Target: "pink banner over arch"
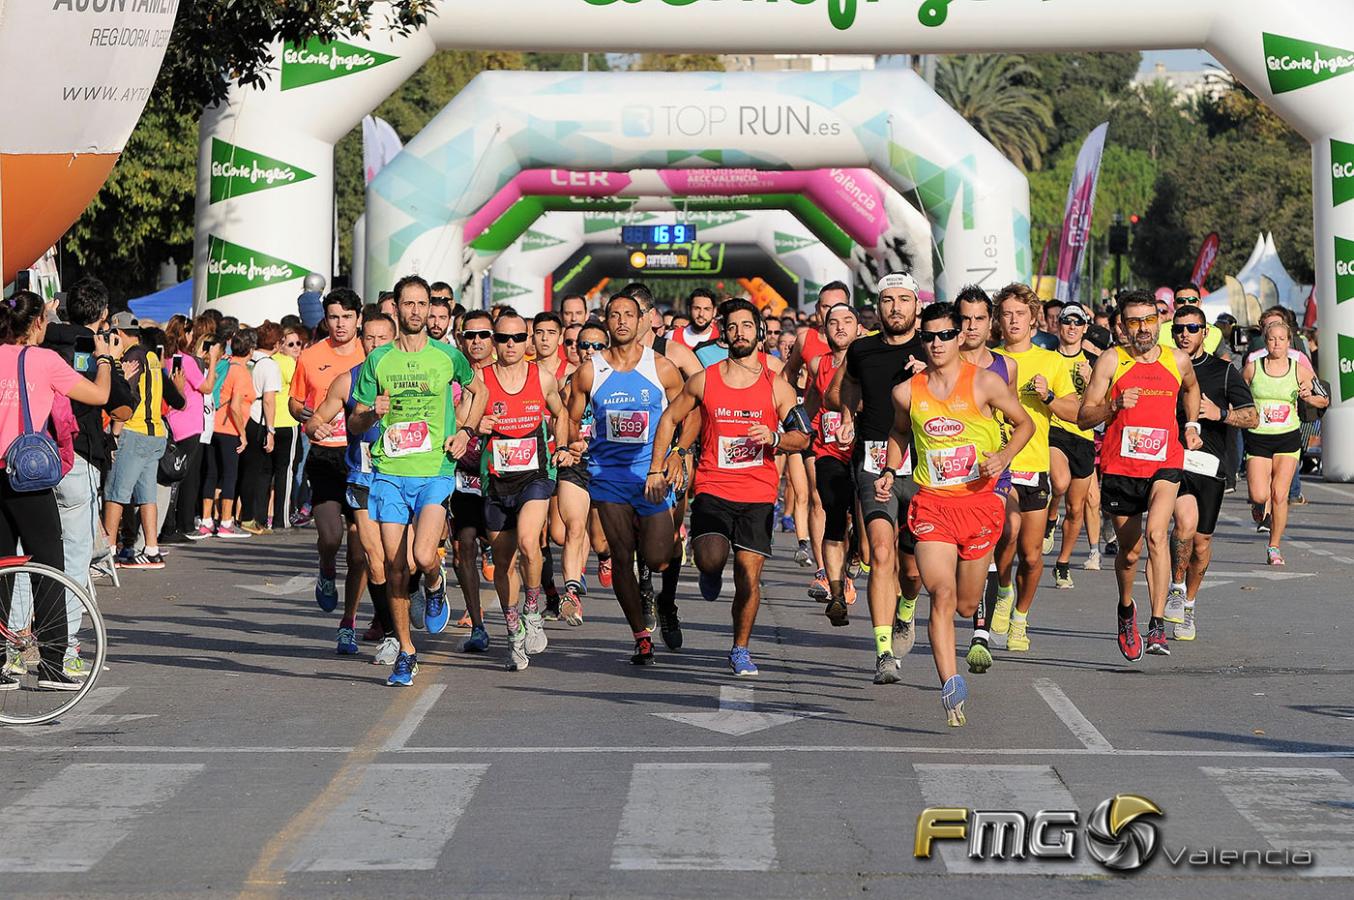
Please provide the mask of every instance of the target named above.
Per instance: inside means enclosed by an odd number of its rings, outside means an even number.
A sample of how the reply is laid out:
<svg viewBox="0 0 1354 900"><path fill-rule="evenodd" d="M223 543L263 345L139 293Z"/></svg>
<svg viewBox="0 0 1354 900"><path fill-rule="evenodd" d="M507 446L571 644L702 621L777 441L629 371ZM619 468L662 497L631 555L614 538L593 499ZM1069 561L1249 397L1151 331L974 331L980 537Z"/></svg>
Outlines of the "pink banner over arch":
<svg viewBox="0 0 1354 900"><path fill-rule="evenodd" d="M889 228L882 187L871 169L828 169L796 171L741 169L675 169L622 172L551 169L525 170L516 176L467 221L464 239L469 244L523 196L562 195L598 198L617 196L734 196L742 194L796 193L805 195L836 222L853 240L867 248L874 248Z"/></svg>

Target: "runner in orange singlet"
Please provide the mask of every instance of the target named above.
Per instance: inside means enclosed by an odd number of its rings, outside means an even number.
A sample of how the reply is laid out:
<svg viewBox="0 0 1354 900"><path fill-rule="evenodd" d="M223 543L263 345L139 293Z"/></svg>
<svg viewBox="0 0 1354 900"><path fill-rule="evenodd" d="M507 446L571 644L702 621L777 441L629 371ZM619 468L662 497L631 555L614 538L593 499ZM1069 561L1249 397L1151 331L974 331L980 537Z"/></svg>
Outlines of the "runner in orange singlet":
<svg viewBox="0 0 1354 900"><path fill-rule="evenodd" d="M1201 395L1189 356L1183 351L1158 344L1159 316L1153 296L1143 290L1120 293L1117 315L1127 344L1103 353L1096 363L1078 415L1078 427L1091 428L1108 420L1101 456L1102 507L1112 515L1119 547L1115 565L1119 587L1118 644L1128 661L1140 660L1145 649L1137 627L1132 589L1143 536L1142 514L1146 513L1148 554L1147 579L1151 607L1146 652L1169 656L1164 617L1171 571L1168 531L1182 477L1185 449L1196 450L1202 446L1198 417ZM1177 431L1176 405L1183 393L1185 448Z"/></svg>

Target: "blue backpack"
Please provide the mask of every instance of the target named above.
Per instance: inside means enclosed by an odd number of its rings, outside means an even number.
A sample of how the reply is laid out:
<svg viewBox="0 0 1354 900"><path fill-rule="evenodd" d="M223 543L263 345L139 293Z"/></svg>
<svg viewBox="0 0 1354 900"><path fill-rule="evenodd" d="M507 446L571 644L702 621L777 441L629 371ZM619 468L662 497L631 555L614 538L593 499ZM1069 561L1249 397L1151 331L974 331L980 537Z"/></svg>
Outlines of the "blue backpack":
<svg viewBox="0 0 1354 900"><path fill-rule="evenodd" d="M15 492L35 492L54 488L62 479L61 460L56 442L45 433L34 430L32 422L26 384L24 358L29 347L20 350L18 361L18 382L22 415L23 432L11 444L5 454L6 473L11 487Z"/></svg>

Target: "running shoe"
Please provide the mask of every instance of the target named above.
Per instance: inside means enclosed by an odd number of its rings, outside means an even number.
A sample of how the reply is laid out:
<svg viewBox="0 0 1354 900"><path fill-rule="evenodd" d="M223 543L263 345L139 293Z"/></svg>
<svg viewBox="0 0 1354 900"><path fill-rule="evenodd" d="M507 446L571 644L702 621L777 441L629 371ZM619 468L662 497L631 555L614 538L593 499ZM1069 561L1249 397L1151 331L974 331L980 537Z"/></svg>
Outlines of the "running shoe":
<svg viewBox="0 0 1354 900"><path fill-rule="evenodd" d="M781 517L781 531L784 533L793 533L796 529L795 522L792 516L787 516Z"/></svg>
<svg viewBox="0 0 1354 900"><path fill-rule="evenodd" d="M1070 563L1055 563L1054 570L1055 588L1065 590L1074 588L1074 583L1070 573Z"/></svg>
<svg viewBox="0 0 1354 900"><path fill-rule="evenodd" d="M271 534L271 529L256 521L251 520L239 522L240 529L252 535L260 535Z"/></svg>
<svg viewBox="0 0 1354 900"><path fill-rule="evenodd" d="M722 572L710 574L700 572L698 580L700 592L704 600L711 602L717 600L722 593L723 581Z"/></svg>
<svg viewBox="0 0 1354 900"><path fill-rule="evenodd" d="M482 625L472 626L471 633L461 644L461 652L468 653L480 653L488 650L490 643L490 637L486 628Z"/></svg>
<svg viewBox="0 0 1354 900"><path fill-rule="evenodd" d="M819 602L826 602L829 597L830 589L825 570L819 569L811 582L807 592L809 597Z"/></svg>
<svg viewBox="0 0 1354 900"><path fill-rule="evenodd" d="M158 544L163 545L176 545L188 543L189 539L186 535L177 531L161 534L158 538Z"/></svg>
<svg viewBox="0 0 1354 900"><path fill-rule="evenodd" d="M681 628L681 621L675 608L659 614L660 634L665 645L669 651L679 651L683 645L683 634Z"/></svg>
<svg viewBox="0 0 1354 900"><path fill-rule="evenodd" d="M646 635L635 639L635 649L630 661L632 665L641 666L654 664L654 659L653 644L651 636Z"/></svg>
<svg viewBox="0 0 1354 900"><path fill-rule="evenodd" d="M334 578L321 575L317 576L314 592L317 604L326 614L335 611L338 601L338 594Z"/></svg>
<svg viewBox="0 0 1354 900"><path fill-rule="evenodd" d="M19 681L9 675L0 673L0 692L16 691L20 689L21 685Z"/></svg>
<svg viewBox="0 0 1354 900"><path fill-rule="evenodd" d="M1029 652L1030 644L1027 631L1028 625L1028 619L1019 619L1012 616L1007 637L1007 650L1013 652Z"/></svg>
<svg viewBox="0 0 1354 900"><path fill-rule="evenodd" d="M83 680L67 676L64 671L49 671L47 675L40 675L37 681L37 685L39 689L71 692L80 690L84 685Z"/></svg>
<svg viewBox="0 0 1354 900"><path fill-rule="evenodd" d="M640 596L642 600L652 601L654 594L654 589L651 570L646 565L641 562L638 567L638 575L637 579L639 588ZM652 625L648 624L646 619L646 626L652 629Z"/></svg>
<svg viewBox="0 0 1354 900"><path fill-rule="evenodd" d="M384 630L377 619L373 618L370 623L368 628L363 635L363 641L368 642L381 642L385 637Z"/></svg>
<svg viewBox="0 0 1354 900"><path fill-rule="evenodd" d="M469 628L473 627L473 622L467 609L457 620L455 624L455 628Z"/></svg>
<svg viewBox="0 0 1354 900"><path fill-rule="evenodd" d="M545 607L542 614L543 619L547 621L556 621L560 620L561 602L560 592L552 586L546 590L546 600Z"/></svg>
<svg viewBox="0 0 1354 900"><path fill-rule="evenodd" d="M1266 514L1262 520L1257 525L1257 533L1269 533L1272 529L1272 515Z"/></svg>
<svg viewBox="0 0 1354 900"><path fill-rule="evenodd" d="M841 627L849 624L848 608L843 596L831 597L825 608L825 615L834 627Z"/></svg>
<svg viewBox="0 0 1354 900"><path fill-rule="evenodd" d="M1143 646L1136 622L1136 604L1134 604L1129 616L1125 617L1116 611L1119 649L1126 660L1133 662L1140 660L1143 654Z"/></svg>
<svg viewBox="0 0 1354 900"><path fill-rule="evenodd" d="M1058 525L1061 521L1060 515L1047 523L1043 541L1043 547L1042 552L1046 555L1052 553L1054 547L1056 534Z"/></svg>
<svg viewBox="0 0 1354 900"><path fill-rule="evenodd" d="M386 683L389 686L412 686L414 678L418 674L419 668L416 656L400 650L393 666L393 670Z"/></svg>
<svg viewBox="0 0 1354 900"><path fill-rule="evenodd" d="M994 634L1004 635L1008 633L1015 599L1015 594L1012 587L1003 588L998 585L996 602L994 606L989 630Z"/></svg>
<svg viewBox="0 0 1354 900"><path fill-rule="evenodd" d="M1146 652L1155 655L1169 656L1170 652L1165 632L1165 624L1149 625Z"/></svg>
<svg viewBox="0 0 1354 900"><path fill-rule="evenodd" d="M794 557L794 561L801 567L808 567L813 563L811 547L809 541L807 539L799 541Z"/></svg>
<svg viewBox="0 0 1354 900"><path fill-rule="evenodd" d="M856 602L857 596L857 590L853 580L847 578L844 583L844 596L848 606L852 605Z"/></svg>
<svg viewBox="0 0 1354 900"><path fill-rule="evenodd" d="M134 548L124 547L116 552L113 562L115 567L119 569L129 569L135 567L137 554Z"/></svg>
<svg viewBox="0 0 1354 900"><path fill-rule="evenodd" d="M215 537L227 539L246 539L252 537L249 533L241 529L238 523L232 523L228 525L224 524L218 525L215 533Z"/></svg>
<svg viewBox="0 0 1354 900"><path fill-rule="evenodd" d="M1102 559L1101 554L1098 548L1094 548L1089 553L1087 559L1083 562L1082 569L1090 571L1100 571Z"/></svg>
<svg viewBox="0 0 1354 900"><path fill-rule="evenodd" d="M409 612L411 627L422 631L426 626L425 614L426 610L425 592L421 583L418 588L411 593L409 604Z"/></svg>
<svg viewBox="0 0 1354 900"><path fill-rule="evenodd" d="M20 676L29 674L29 669L22 653L18 652L11 648L6 648L6 660L3 667L0 672L5 675Z"/></svg>
<svg viewBox="0 0 1354 900"><path fill-rule="evenodd" d="M525 630L525 650L528 655L536 655L544 651L548 646L548 638L544 630L542 615L538 612L524 612L521 617Z"/></svg>
<svg viewBox="0 0 1354 900"><path fill-rule="evenodd" d="M652 632L657 629L657 623L656 602L651 592L647 597L642 594L641 601L644 623L644 627Z"/></svg>
<svg viewBox="0 0 1354 900"><path fill-rule="evenodd" d="M292 515L292 526L298 528L308 526L313 520L313 512L309 504L303 506Z"/></svg>
<svg viewBox="0 0 1354 900"><path fill-rule="evenodd" d="M114 564L120 569L154 570L165 568L164 556L158 553L151 555L141 551L134 551L127 553L118 554Z"/></svg>
<svg viewBox="0 0 1354 900"><path fill-rule="evenodd" d="M1289 499L1290 506L1300 506L1307 505L1309 501L1303 494L1299 494Z"/></svg>
<svg viewBox="0 0 1354 900"><path fill-rule="evenodd" d="M967 687L962 675L956 674L950 678L943 684L941 698L947 717L948 725L952 727L960 727L966 724L966 718L963 710L963 706L967 698Z"/></svg>
<svg viewBox="0 0 1354 900"><path fill-rule="evenodd" d="M985 674L993 664L993 658L987 644L983 639L974 637L971 642L966 658L969 670L973 674Z"/></svg>
<svg viewBox="0 0 1354 900"><path fill-rule="evenodd" d="M1184 608L1182 622L1174 626L1173 633L1174 639L1182 641L1192 641L1196 639L1195 615L1195 609L1193 605L1188 605Z"/></svg>
<svg viewBox="0 0 1354 900"><path fill-rule="evenodd" d="M585 596L588 592L586 575L585 573L580 576L577 592L579 596Z"/></svg>
<svg viewBox="0 0 1354 900"><path fill-rule="evenodd" d="M400 653L400 646L398 641L394 636L383 638L374 655L372 662L375 665L393 666Z"/></svg>
<svg viewBox="0 0 1354 900"><path fill-rule="evenodd" d="M87 678L90 673L89 665L78 654L78 650L73 652L68 650L63 660L63 672L68 678L79 679Z"/></svg>
<svg viewBox="0 0 1354 900"><path fill-rule="evenodd" d="M359 653L360 649L357 642L355 629L348 627L339 627L337 634L336 655L355 655Z"/></svg>
<svg viewBox="0 0 1354 900"><path fill-rule="evenodd" d="M445 599L446 587L446 581L444 577L437 589L426 589L424 593L424 626L428 633L434 634L441 633L446 627L450 618L450 608Z"/></svg>
<svg viewBox="0 0 1354 900"><path fill-rule="evenodd" d="M1108 557L1116 557L1117 555L1118 547L1117 540L1111 540L1106 543L1103 556Z"/></svg>
<svg viewBox="0 0 1354 900"><path fill-rule="evenodd" d="M731 670L736 676L743 677L757 676L758 669L751 659L748 648L744 647L734 646L727 657Z"/></svg>
<svg viewBox="0 0 1354 900"><path fill-rule="evenodd" d="M1185 606L1187 598L1183 589L1176 585L1172 585L1169 590L1164 613L1165 622L1179 624L1183 623Z"/></svg>
<svg viewBox="0 0 1354 900"><path fill-rule="evenodd" d="M561 603L560 615L571 626L580 626L583 622L583 613L581 601L578 593L571 587L566 587L566 591Z"/></svg>
<svg viewBox="0 0 1354 900"><path fill-rule="evenodd" d="M606 588L612 588L612 560L610 558L598 561L598 576L600 584Z"/></svg>
<svg viewBox="0 0 1354 900"><path fill-rule="evenodd" d="M846 577L849 579L854 579L860 575L862 570L862 561L859 555L853 555L848 564L846 571Z"/></svg>
<svg viewBox="0 0 1354 900"><path fill-rule="evenodd" d="M495 570L495 566L491 547L485 545L482 550L480 567L482 575L485 580L492 581L494 577Z"/></svg>
<svg viewBox="0 0 1354 900"><path fill-rule="evenodd" d="M1278 547L1268 546L1266 549L1266 560L1268 565L1273 566L1286 566L1285 561Z"/></svg>
<svg viewBox="0 0 1354 900"><path fill-rule="evenodd" d="M504 667L509 671L521 671L527 669L530 663L529 656L526 650L526 627L520 624L515 633L509 635L509 658Z"/></svg>
<svg viewBox="0 0 1354 900"><path fill-rule="evenodd" d="M877 685L894 684L901 682L900 663L897 657L890 651L877 656L875 674L872 682Z"/></svg>
<svg viewBox="0 0 1354 900"><path fill-rule="evenodd" d="M199 522L198 526L192 531L184 535L191 541L199 541L214 535L215 531L214 523L209 521L205 522Z"/></svg>

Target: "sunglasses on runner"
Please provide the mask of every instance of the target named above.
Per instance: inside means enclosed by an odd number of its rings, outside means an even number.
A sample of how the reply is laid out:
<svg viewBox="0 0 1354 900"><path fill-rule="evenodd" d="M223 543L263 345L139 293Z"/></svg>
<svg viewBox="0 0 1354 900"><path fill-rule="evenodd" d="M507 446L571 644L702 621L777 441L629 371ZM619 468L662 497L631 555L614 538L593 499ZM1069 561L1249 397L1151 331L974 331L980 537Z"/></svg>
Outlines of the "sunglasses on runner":
<svg viewBox="0 0 1354 900"><path fill-rule="evenodd" d="M476 330L474 331L462 331L462 338L466 340L487 340L494 336L492 330Z"/></svg>
<svg viewBox="0 0 1354 900"><path fill-rule="evenodd" d="M938 340L942 342L949 342L957 339L960 333L960 329L954 328L938 331L920 331L919 335L923 343L930 343Z"/></svg>
<svg viewBox="0 0 1354 900"><path fill-rule="evenodd" d="M284 342L284 346L292 347L301 346L301 340L289 340Z"/></svg>
<svg viewBox="0 0 1354 900"><path fill-rule="evenodd" d="M602 342L584 341L578 341L578 347L580 350L591 351L598 351L606 349L606 344Z"/></svg>
<svg viewBox="0 0 1354 900"><path fill-rule="evenodd" d="M1087 322L1084 318L1074 315L1070 316L1060 316L1058 320L1059 324L1066 325L1086 326Z"/></svg>
<svg viewBox="0 0 1354 900"><path fill-rule="evenodd" d="M576 343L576 339L569 339L567 338L563 340L564 346L569 347L573 347Z"/></svg>
<svg viewBox="0 0 1354 900"><path fill-rule="evenodd" d="M1192 334L1196 334L1205 329L1206 325L1199 323L1181 323L1172 326L1172 332L1177 334L1185 332Z"/></svg>
<svg viewBox="0 0 1354 900"><path fill-rule="evenodd" d="M518 343L525 343L528 338L526 332L509 334L501 333L494 333L494 341L499 344Z"/></svg>
<svg viewBox="0 0 1354 900"><path fill-rule="evenodd" d="M1123 323L1126 327L1141 327L1154 328L1158 326L1159 322L1159 315L1153 315L1138 317L1123 317Z"/></svg>

